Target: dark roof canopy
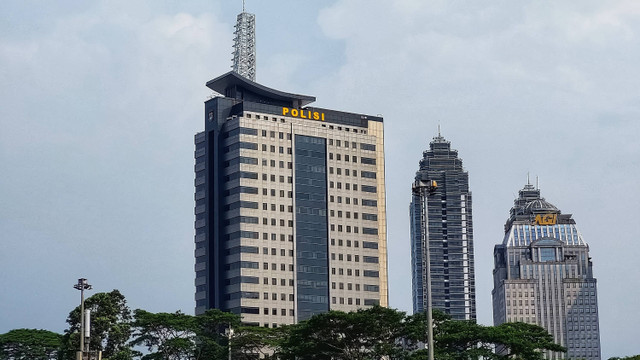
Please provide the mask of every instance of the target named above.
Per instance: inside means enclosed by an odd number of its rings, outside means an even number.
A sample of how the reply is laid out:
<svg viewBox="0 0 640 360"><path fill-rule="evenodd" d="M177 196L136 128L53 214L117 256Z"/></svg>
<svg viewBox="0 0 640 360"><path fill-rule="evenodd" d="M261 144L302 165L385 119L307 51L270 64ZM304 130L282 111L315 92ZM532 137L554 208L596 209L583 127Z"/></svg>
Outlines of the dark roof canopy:
<svg viewBox="0 0 640 360"><path fill-rule="evenodd" d="M273 89L262 85L245 78L234 71L231 71L207 82L206 86L216 92L228 97L244 99L244 93L251 93L253 98L258 97L266 103L272 102L277 103L286 103L293 107L299 108L315 101L317 99L312 96L288 93Z"/></svg>

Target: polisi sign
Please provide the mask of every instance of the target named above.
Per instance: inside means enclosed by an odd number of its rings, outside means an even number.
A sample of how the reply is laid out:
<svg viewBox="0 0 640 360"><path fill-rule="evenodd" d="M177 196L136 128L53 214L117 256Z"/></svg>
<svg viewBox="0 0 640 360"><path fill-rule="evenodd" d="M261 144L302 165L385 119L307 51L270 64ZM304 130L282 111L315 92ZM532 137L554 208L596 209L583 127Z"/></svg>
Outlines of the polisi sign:
<svg viewBox="0 0 640 360"><path fill-rule="evenodd" d="M321 112L314 111L302 109L298 109L283 107L282 110L282 116L288 116L297 118L308 119L314 120L325 121L325 114Z"/></svg>

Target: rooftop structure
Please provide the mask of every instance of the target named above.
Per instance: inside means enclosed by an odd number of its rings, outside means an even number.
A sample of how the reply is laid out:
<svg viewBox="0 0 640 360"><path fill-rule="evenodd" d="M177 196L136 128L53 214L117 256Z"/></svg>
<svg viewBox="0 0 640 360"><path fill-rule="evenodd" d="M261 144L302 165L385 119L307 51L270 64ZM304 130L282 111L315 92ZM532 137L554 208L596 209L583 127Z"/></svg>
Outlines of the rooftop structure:
<svg viewBox="0 0 640 360"><path fill-rule="evenodd" d="M519 192L505 225L505 233L502 243L494 247L494 288L492 292L494 325L514 321L526 322L544 327L553 337L556 343L568 348L567 354L547 352L544 356L549 359L600 359L600 345L597 297L597 282L593 276L592 263L588 247L577 227L571 214L564 214L555 206L540 196L540 190L528 183Z"/></svg>

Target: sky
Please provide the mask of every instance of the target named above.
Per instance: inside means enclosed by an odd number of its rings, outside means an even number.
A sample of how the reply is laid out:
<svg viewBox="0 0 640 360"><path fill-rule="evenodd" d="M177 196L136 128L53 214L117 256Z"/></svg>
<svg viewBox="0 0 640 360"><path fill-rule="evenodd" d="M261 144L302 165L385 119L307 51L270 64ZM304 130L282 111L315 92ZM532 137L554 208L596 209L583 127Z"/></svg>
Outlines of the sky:
<svg viewBox="0 0 640 360"><path fill-rule="evenodd" d="M478 322L491 326L492 247L502 241L507 214L519 189L537 175L543 197L574 218L590 248L598 290L603 359L640 353L638 334L640 315L635 302L640 296L640 247L637 242L640 164L640 1L550 1L340 0L304 2L291 0L247 1L247 11L257 15L257 81L275 89L317 97L314 106L384 116L389 254L390 306L411 312L409 217L410 186L422 154L441 125L442 135L457 149L469 173L473 202ZM63 332L68 312L79 304L80 293L72 287L81 276L90 280L93 293L120 289L131 307L157 312L193 312L193 190L193 135L204 128L203 103L210 94L204 83L230 70L233 28L242 1L57 1L9 0L0 2L0 333L16 328L39 328Z"/></svg>

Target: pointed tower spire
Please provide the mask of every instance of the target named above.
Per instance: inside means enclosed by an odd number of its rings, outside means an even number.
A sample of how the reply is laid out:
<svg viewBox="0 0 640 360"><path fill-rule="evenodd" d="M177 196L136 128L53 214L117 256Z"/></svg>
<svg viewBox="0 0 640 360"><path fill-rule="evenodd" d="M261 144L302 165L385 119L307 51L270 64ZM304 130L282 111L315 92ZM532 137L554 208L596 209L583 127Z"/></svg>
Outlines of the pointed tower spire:
<svg viewBox="0 0 640 360"><path fill-rule="evenodd" d="M255 15L245 12L245 1L243 0L243 11L237 17L237 22L235 26L233 52L233 63L232 67L233 71L250 80L255 81L256 71L256 57L255 34Z"/></svg>

